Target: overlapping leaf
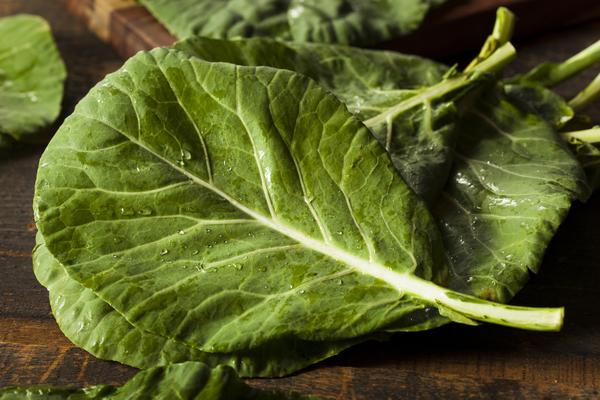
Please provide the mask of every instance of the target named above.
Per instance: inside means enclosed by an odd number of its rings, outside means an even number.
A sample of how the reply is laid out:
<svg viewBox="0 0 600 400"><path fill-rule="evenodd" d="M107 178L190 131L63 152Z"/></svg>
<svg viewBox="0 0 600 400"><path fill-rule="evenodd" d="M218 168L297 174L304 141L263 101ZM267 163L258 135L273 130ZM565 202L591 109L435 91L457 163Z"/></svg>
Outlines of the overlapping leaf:
<svg viewBox="0 0 600 400"><path fill-rule="evenodd" d="M16 140L27 140L41 128L55 120L59 114L63 93L63 84L66 74L65 68L55 45L48 25L42 18L28 15L9 16L0 19L0 148L7 147Z"/></svg>
<svg viewBox="0 0 600 400"><path fill-rule="evenodd" d="M375 2L355 0L329 0L323 1L301 0L140 0L174 35L181 39L196 36L223 38L265 36L302 42L320 42L362 45L373 44L407 34L417 29L430 9L441 4L445 0L386 0Z"/></svg>
<svg viewBox="0 0 600 400"><path fill-rule="evenodd" d="M309 399L295 394L284 394L262 391L249 387L240 380L231 368L223 366L211 369L204 364L197 362L186 362L162 367L151 368L138 373L121 387L116 387L101 385L83 389L75 388L64 388L45 386L26 388L10 388L0 390L0 400L59 400L63 399L78 400L111 399L117 400L124 399L130 400L153 399L210 400L258 400Z"/></svg>

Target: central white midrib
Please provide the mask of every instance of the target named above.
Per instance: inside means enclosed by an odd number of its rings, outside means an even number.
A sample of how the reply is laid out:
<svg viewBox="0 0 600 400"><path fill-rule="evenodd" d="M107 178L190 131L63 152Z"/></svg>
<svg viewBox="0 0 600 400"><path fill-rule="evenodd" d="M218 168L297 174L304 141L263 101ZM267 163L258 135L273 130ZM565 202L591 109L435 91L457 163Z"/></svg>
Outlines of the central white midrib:
<svg viewBox="0 0 600 400"><path fill-rule="evenodd" d="M401 294L407 293L431 303L435 304L448 299L443 293L443 289L430 282L411 274L396 272L381 264L357 257L337 247L331 246L307 236L305 234L265 216L245 206L221 190L178 166L146 146L140 141L128 136L130 140L153 155L157 157L194 182L210 190L229 202L237 208L263 225L284 235L296 241L305 247L332 258L349 266L358 272L380 279L396 289Z"/></svg>
<svg viewBox="0 0 600 400"><path fill-rule="evenodd" d="M441 305L471 318L482 320L490 319L499 324L530 329L534 327L546 329L550 327L554 329L562 324L562 309L533 309L525 307L507 307L501 304L484 301L474 297L449 290L409 273L398 273L381 264L357 257L337 247L331 246L307 236L301 232L280 223L248 208L219 189L176 165L150 149L138 140L128 137L132 141L176 170L194 182L212 191L261 224L286 236L296 241L307 248L346 264L357 272L376 278L386 283L395 289L401 294L408 294L425 302L435 306ZM454 293L453 299L449 296Z"/></svg>

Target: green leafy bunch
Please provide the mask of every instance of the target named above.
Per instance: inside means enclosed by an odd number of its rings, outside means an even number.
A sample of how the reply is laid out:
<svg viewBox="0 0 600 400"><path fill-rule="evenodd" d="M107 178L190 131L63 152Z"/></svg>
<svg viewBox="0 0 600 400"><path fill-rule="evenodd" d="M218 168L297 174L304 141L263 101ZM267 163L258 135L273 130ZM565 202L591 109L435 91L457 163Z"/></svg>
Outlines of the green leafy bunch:
<svg viewBox="0 0 600 400"><path fill-rule="evenodd" d="M431 329L450 322L474 325L489 323L534 330L559 330L563 322L563 308L531 308L506 304L539 268L546 247L575 200L585 201L597 184L597 131L581 113L599 92L598 78L570 103L549 89L600 60L599 43L561 63L543 65L524 75L504 79L501 72L516 55L510 41L514 17L501 7L493 32L476 58L463 70L414 56L326 44L287 42L269 38L223 39L192 37L169 47L139 53L90 91L56 134L40 161L34 203L38 233L33 265L37 278L49 291L52 310L61 329L69 339L92 354L149 371L184 362L202 362L201 370L225 364L242 376L281 376L297 371L363 341L384 340L394 333Z"/></svg>

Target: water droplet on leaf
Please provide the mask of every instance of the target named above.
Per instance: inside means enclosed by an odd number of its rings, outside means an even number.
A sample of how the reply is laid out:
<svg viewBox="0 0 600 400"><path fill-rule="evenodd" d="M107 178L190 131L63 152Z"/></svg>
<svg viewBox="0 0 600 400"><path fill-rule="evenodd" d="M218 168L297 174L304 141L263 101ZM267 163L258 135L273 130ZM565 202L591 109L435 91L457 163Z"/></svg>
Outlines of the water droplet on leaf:
<svg viewBox="0 0 600 400"><path fill-rule="evenodd" d="M182 149L181 151L181 155L182 159L189 160L193 157L192 156L190 152L188 150Z"/></svg>

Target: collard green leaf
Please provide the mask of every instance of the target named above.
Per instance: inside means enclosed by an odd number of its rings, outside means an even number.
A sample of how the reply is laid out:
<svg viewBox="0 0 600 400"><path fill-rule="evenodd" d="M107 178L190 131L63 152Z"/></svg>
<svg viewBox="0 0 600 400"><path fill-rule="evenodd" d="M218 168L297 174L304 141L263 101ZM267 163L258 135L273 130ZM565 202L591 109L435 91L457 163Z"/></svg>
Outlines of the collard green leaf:
<svg viewBox="0 0 600 400"><path fill-rule="evenodd" d="M91 92L45 153L38 181L39 225L49 249L74 278L95 291L136 326L199 344L206 352L245 350L288 334L307 340L346 339L370 332L423 305L373 278L373 274L356 274L364 261L389 262L389 267L439 280L444 273L435 225L424 206L394 174L385 154L363 126L332 96L306 78L281 70L246 68L200 62L175 51L161 50L132 59L122 71ZM363 193L376 191L382 199L398 197L406 210L377 227L389 206L384 202L374 216L370 210L353 213L366 200ZM119 168L119 178L105 169L115 156L121 157L128 152L128 168ZM80 169L81 155L86 153L85 173L66 178L54 165ZM77 204L92 193L98 204L82 214ZM419 220L421 227L395 222L400 215ZM313 318L327 316L328 325L315 330ZM100 104L109 95L117 115ZM169 130L156 137L152 132L157 123ZM364 326L349 326L349 318L364 320ZM169 305L168 299L188 299L189 308L177 300ZM117 231L123 236L113 243L110 233ZM378 244L368 237L378 232ZM136 290L126 289L134 278ZM197 324L208 318L212 324ZM154 312L161 315L158 325ZM372 151L365 159L364 150Z"/></svg>
<svg viewBox="0 0 600 400"><path fill-rule="evenodd" d="M37 244L33 254L34 271L39 282L48 289L53 314L63 333L74 343L97 357L121 362L142 369L188 361L201 361L209 366L228 365L234 368L240 376L267 377L286 375L334 355L344 349L367 339L361 338L340 342L310 342L298 340L283 341L258 348L245 353L227 354L207 353L185 343L136 328L92 291L70 278L62 266L51 255L44 244L42 236L38 234L36 238Z"/></svg>
<svg viewBox="0 0 600 400"><path fill-rule="evenodd" d="M65 399L70 400L89 400L102 399L112 395L115 391L112 387L101 385L94 386L84 389L65 387L56 387L44 385L29 387L12 387L0 389L0 400L61 400Z"/></svg>
<svg viewBox="0 0 600 400"><path fill-rule="evenodd" d="M7 147L17 140L27 140L41 128L53 122L59 114L63 93L63 84L66 74L65 68L53 40L48 24L42 18L28 15L9 16L0 19L0 148Z"/></svg>
<svg viewBox="0 0 600 400"><path fill-rule="evenodd" d="M139 0L172 34L181 39L193 36L198 36L218 38L226 38L256 36L265 36L292 39L290 31L287 13L291 0Z"/></svg>
<svg viewBox="0 0 600 400"><path fill-rule="evenodd" d="M588 188L583 170L551 123L563 112L557 107L558 115L551 118L546 108L541 114L550 117L549 121L531 111L535 107L523 108L512 97L520 88L510 87L506 96L503 85L499 85L480 97L461 120L455 165L443 194L436 206L436 214L440 221L454 273L453 287L486 298L504 302L509 300L525 285L530 271L537 272L547 245L566 215L574 199L587 197ZM522 87L522 91L528 94L532 87Z"/></svg>
<svg viewBox="0 0 600 400"><path fill-rule="evenodd" d="M114 387L102 385L84 389L70 388L61 388L45 386L25 388L9 388L0 390L0 400L93 400L98 399L131 400L152 399L211 400L259 400L310 399L293 394L270 393L251 388L242 382L231 368L224 366L211 369L204 364L197 362L187 362L148 369L140 372L121 387Z"/></svg>
<svg viewBox="0 0 600 400"><path fill-rule="evenodd" d="M335 97L308 78L289 71L205 62L175 50L160 49L138 55L90 92L59 131L42 158L36 186L35 209L39 227L48 248L72 278L87 287L139 329L184 342L206 352L238 353L292 338L308 341L350 340L381 331L423 309L432 306L460 323L477 319L531 329L556 329L562 321L562 310L533 310L490 303L436 286L447 278L441 239L428 209L397 175L387 155L368 130Z"/></svg>
<svg viewBox="0 0 600 400"><path fill-rule="evenodd" d="M324 1L300 0L139 0L143 5L176 36L180 39L196 36L225 39L239 37L265 36L301 42L320 42L362 45L373 44L407 34L417 29L430 9L441 4L445 0L383 0L375 2L368 2L357 0L328 0Z"/></svg>
<svg viewBox="0 0 600 400"><path fill-rule="evenodd" d="M288 16L293 41L353 44L357 45L377 43L413 32L420 26L425 16L432 6L431 1L427 0L386 0L376 1L350 0L291 0Z"/></svg>

